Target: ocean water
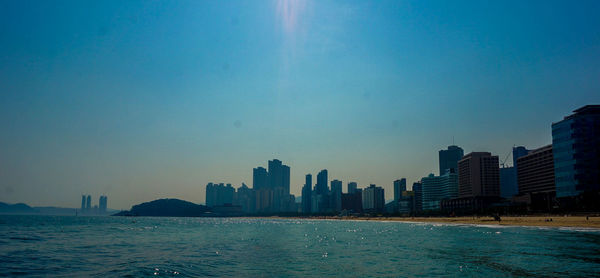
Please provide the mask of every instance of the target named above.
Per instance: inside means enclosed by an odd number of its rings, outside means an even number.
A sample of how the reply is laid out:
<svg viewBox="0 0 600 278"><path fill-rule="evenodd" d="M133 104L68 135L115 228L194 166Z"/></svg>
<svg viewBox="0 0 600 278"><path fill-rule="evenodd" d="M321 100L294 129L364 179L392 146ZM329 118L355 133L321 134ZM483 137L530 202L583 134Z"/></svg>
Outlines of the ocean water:
<svg viewBox="0 0 600 278"><path fill-rule="evenodd" d="M487 276L555 276L592 277L600 275L600 230L479 226L391 222L226 218L81 217L55 216L6 216L0 216L0 276L142 277L159 276L196 277L200 276L227 277L312 277L334 276L338 277Z"/></svg>

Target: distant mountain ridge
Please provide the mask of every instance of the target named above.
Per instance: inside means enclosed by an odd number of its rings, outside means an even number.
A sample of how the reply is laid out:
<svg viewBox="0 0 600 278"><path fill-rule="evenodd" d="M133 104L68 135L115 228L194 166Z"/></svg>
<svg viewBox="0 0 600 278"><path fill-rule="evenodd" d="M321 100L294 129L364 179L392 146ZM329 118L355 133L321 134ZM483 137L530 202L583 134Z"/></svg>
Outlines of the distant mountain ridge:
<svg viewBox="0 0 600 278"><path fill-rule="evenodd" d="M0 202L0 214L35 214L39 213L39 211L23 203L11 204Z"/></svg>
<svg viewBox="0 0 600 278"><path fill-rule="evenodd" d="M105 215L109 215L117 212L117 210L111 209L107 209L107 213L95 214L87 214L81 213L80 209L74 208L52 207L53 206L43 207L32 207L28 205L23 203L11 204L0 202L0 214L28 214L51 215L94 215L98 216Z"/></svg>
<svg viewBox="0 0 600 278"><path fill-rule="evenodd" d="M148 202L147 202L133 206L130 211L122 211L114 215L116 216L154 216L177 217L194 217L205 216L210 210L208 207L179 199L160 199Z"/></svg>

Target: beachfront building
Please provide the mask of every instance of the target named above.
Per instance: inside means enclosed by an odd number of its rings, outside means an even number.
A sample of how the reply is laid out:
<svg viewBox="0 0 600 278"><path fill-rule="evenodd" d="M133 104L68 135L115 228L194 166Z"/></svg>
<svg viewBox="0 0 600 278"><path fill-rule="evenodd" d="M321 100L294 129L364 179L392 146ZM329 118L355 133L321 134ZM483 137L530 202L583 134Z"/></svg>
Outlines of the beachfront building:
<svg viewBox="0 0 600 278"><path fill-rule="evenodd" d="M421 179L422 191L422 208L424 211L431 210L440 210L440 202L445 199L458 198L458 176L452 168L446 170L446 174L439 176L434 176L433 173L428 176Z"/></svg>
<svg viewBox="0 0 600 278"><path fill-rule="evenodd" d="M519 186L519 195L535 210L550 210L556 193L553 154L552 145L548 145L531 151L526 155L518 158L517 174Z"/></svg>
<svg viewBox="0 0 600 278"><path fill-rule="evenodd" d="M385 204L384 194L384 190L382 187L378 187L374 184L371 184L368 188L363 189L362 196L362 205L365 212L375 213L379 213L383 212Z"/></svg>
<svg viewBox="0 0 600 278"><path fill-rule="evenodd" d="M552 124L552 147L555 173L556 197L561 199L561 205L569 204L580 207L599 208L600 194L600 105L587 105L576 110L570 115L558 122Z"/></svg>

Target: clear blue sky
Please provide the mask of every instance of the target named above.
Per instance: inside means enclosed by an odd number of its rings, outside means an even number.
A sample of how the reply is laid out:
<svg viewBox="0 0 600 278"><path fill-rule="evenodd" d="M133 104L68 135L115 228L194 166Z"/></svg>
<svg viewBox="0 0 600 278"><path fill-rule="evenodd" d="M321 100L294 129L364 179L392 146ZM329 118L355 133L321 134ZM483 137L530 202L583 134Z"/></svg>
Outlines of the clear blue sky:
<svg viewBox="0 0 600 278"><path fill-rule="evenodd" d="M371 183L383 186L389 199L394 178L406 177L409 184L437 170L437 151L451 144L453 140L466 151L489 151L504 158L514 144L534 148L551 143L551 124L584 104L600 103L600 1L392 1L0 1L0 201L78 207L81 193L92 194L95 204L100 193L109 195L109 207L119 209L156 198L175 197L203 204L206 182L220 182L252 185L252 167L265 166L268 159L278 158L291 167L292 193L299 194L304 175L327 167L332 179L351 180L363 187Z"/></svg>

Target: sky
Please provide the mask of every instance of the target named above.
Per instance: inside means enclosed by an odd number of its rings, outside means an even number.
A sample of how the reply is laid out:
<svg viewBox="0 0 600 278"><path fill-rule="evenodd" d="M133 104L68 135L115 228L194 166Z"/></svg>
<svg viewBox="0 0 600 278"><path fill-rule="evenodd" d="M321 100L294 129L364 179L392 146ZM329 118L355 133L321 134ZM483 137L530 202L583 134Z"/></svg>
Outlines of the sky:
<svg viewBox="0 0 600 278"><path fill-rule="evenodd" d="M504 160L515 144L534 149L551 143L551 125L585 104L600 104L600 1L150 1L48 1L0 0L0 201L41 206L79 207L82 194L91 194L96 205L100 194L107 194L109 208L128 209L135 204L160 198L177 198L204 204L206 183L210 182L252 185L252 169L276 157L291 167L291 192L299 196L305 174L328 168L330 180L352 181L364 187L374 183L385 188L387 200L393 195L393 179L406 178L409 185L430 173L438 174L438 151L454 143L468 151L488 151Z"/></svg>

